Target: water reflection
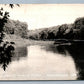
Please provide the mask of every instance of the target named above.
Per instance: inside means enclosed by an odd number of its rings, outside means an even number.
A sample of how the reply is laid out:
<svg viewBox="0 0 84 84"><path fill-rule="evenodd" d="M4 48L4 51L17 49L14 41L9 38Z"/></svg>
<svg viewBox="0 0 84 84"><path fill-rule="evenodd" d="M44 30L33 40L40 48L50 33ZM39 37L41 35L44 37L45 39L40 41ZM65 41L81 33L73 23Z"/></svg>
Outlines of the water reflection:
<svg viewBox="0 0 84 84"><path fill-rule="evenodd" d="M65 56L66 55L66 51L65 46L57 45L49 45L51 46L43 47L43 49L45 49L48 53L48 51L51 52L59 54L63 54Z"/></svg>
<svg viewBox="0 0 84 84"><path fill-rule="evenodd" d="M65 46L65 49L68 50L68 51L73 58L75 62L77 70L79 71L78 78L79 79L84 80L84 43L79 43L77 44L73 44L70 46Z"/></svg>
<svg viewBox="0 0 84 84"><path fill-rule="evenodd" d="M76 72L76 70L74 62L71 56L67 55L68 56L65 56L65 52L67 54L66 50L64 53L64 47L56 47L55 45L46 47L47 46L32 45L27 47L16 48L15 51L14 49L15 55L11 57L11 61L8 67L5 72L2 70L0 70L0 80L76 80L77 76L73 74L77 73ZM46 50L44 49L45 47L49 49L51 50ZM62 54L59 54L59 50L60 52ZM2 75L5 74L5 76ZM71 66L71 70L70 68ZM36 74L38 75L35 75Z"/></svg>
<svg viewBox="0 0 84 84"><path fill-rule="evenodd" d="M48 51L54 52L55 53L64 54L64 56L67 56L67 51L69 55L70 53L70 55L74 60L76 68L77 69L79 73L78 74L78 78L76 79L80 80L84 80L84 43L75 43L71 45L58 45L60 46L53 45L45 49ZM62 60L62 59L61 58L61 60Z"/></svg>
<svg viewBox="0 0 84 84"><path fill-rule="evenodd" d="M74 63L75 62L76 69L79 71L77 79L82 79L80 80L84 79L84 51L83 53L84 49L84 44L78 43L70 45L55 45L44 47L46 46L36 46L36 45L25 47L21 47L15 48L11 45L8 45L7 43L3 45L5 47L0 47L0 64L4 71L5 71L9 64L11 63L9 70L10 68L11 70L15 65L15 73L22 74L18 72L21 71L19 72L21 72L22 68L26 74L37 73L42 73L40 74L45 75L46 78L45 79L55 79L55 80L58 78L54 77L50 78L46 77L46 75L44 74L56 74L60 72L63 73L67 73L67 71L70 73L75 73L75 70ZM14 66L13 66L12 62L14 61L18 61L16 62L14 62ZM12 71L10 70L10 71L6 73L9 74L10 72L11 71L12 75L14 72L12 74ZM72 67L70 71L69 69L70 65ZM44 76L40 77L40 79L44 79L43 77ZM63 68L66 64L66 67L61 69L62 66ZM74 62L73 62L72 58L71 60L72 57L74 59ZM59 78L60 80L64 78ZM21 62L18 62L19 60ZM71 56L71 58L70 57L68 56ZM26 58L25 60L23 59ZM71 78L74 79L76 78ZM19 71L17 70L19 69ZM24 67L26 68L23 68Z"/></svg>
<svg viewBox="0 0 84 84"><path fill-rule="evenodd" d="M15 53L12 59L13 61L17 61L15 60L20 61L18 60L23 59L27 57L28 52L27 47L19 47L15 48L15 52L14 50Z"/></svg>
<svg viewBox="0 0 84 84"><path fill-rule="evenodd" d="M32 73L36 73L39 74L37 73L41 74L40 78L37 79L46 80L76 80L77 76L76 73L77 73L74 62L72 58L67 52L68 51L65 51L63 47L60 46L60 47L54 45L50 46L46 46L32 45L34 46L29 46L28 49L28 53L29 51L28 56L29 56L28 61L28 65L32 67L31 69ZM66 53L67 56L65 56L65 53ZM63 48L62 49L62 50L59 49ZM64 50L65 52L63 52ZM70 69L71 68L73 69Z"/></svg>
<svg viewBox="0 0 84 84"><path fill-rule="evenodd" d="M26 57L27 55L27 49L28 48L24 47L15 48L13 43L12 42L8 43L10 42L3 43L3 46L0 47L0 64L4 71L5 71L8 66L11 62L16 60L19 61L22 57Z"/></svg>

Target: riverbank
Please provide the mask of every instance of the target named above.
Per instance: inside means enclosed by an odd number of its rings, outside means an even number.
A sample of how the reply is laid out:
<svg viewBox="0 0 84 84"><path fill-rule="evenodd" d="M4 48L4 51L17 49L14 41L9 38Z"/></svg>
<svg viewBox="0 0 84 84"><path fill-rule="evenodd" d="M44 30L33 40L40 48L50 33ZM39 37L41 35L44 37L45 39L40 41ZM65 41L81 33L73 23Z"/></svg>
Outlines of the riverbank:
<svg viewBox="0 0 84 84"><path fill-rule="evenodd" d="M36 45L47 46L55 44L54 43L54 41L42 41L38 40L40 41L26 39L21 39L20 41L18 40L15 41L17 47L28 46L32 45Z"/></svg>
<svg viewBox="0 0 84 84"><path fill-rule="evenodd" d="M6 35L6 38L5 36L4 41L13 42L15 43L15 47L24 47L32 45L36 45L47 46L52 46L65 45L70 45L74 43L77 44L84 44L84 40L73 40L69 41L69 40L58 39L55 41L49 41L45 40L47 41L39 40L34 40L22 38L18 36L14 35Z"/></svg>
<svg viewBox="0 0 84 84"><path fill-rule="evenodd" d="M4 41L13 42L15 42L15 47L20 47L32 45L41 45L45 46L54 44L54 41L43 41L41 40L37 41L39 40L34 40L22 38L18 36L14 35L6 35L4 39Z"/></svg>

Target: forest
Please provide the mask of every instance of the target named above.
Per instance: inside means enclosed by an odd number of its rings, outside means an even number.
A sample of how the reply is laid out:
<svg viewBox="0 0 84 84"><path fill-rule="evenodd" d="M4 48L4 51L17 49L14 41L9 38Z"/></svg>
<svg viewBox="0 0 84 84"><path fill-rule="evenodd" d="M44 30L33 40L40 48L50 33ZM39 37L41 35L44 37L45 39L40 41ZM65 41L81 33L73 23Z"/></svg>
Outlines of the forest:
<svg viewBox="0 0 84 84"><path fill-rule="evenodd" d="M78 18L73 22L75 23L69 24L64 24L60 25L47 28L32 30L31 29L28 33L28 37L29 39L38 40L49 40L64 39L71 39L69 40L77 39L75 40L79 39L77 40L83 40L84 38L84 17L80 17L82 18Z"/></svg>
<svg viewBox="0 0 84 84"><path fill-rule="evenodd" d="M7 22L8 23L5 23L4 27L4 31L6 34L15 35L19 36L23 38L26 38L27 36L28 29L27 28L28 26L26 22L21 22L18 20L15 21L15 20L8 19Z"/></svg>

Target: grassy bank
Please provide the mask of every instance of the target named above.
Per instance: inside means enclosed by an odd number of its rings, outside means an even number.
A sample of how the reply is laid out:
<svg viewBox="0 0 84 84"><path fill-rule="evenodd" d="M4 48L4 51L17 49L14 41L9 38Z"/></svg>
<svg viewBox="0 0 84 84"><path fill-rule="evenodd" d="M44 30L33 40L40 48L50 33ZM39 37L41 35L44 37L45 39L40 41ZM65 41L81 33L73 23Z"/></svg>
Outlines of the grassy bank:
<svg viewBox="0 0 84 84"><path fill-rule="evenodd" d="M51 45L55 42L53 41L44 41L38 40L40 41L34 40L25 39L15 35L6 35L4 39L4 41L13 42L15 42L15 47L19 47L33 45L45 45L43 46L50 45Z"/></svg>

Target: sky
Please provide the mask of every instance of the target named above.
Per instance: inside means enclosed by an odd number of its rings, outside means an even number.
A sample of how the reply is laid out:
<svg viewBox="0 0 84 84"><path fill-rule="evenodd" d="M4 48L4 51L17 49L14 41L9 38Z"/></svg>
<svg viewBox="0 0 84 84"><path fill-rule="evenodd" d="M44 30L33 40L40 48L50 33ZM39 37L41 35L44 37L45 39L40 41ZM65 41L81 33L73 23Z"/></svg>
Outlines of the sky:
<svg viewBox="0 0 84 84"><path fill-rule="evenodd" d="M63 24L64 24L68 23L66 24L72 23L74 22L76 18L80 17L84 17L84 10L83 12L84 8L84 4L20 4L20 7L15 6L13 9L9 8L7 4L7 6L1 5L0 6L0 7L4 7L4 11L5 10L10 12L10 19L17 20L24 22L27 22L28 26L29 31L30 30L32 30L48 27L55 26Z"/></svg>

